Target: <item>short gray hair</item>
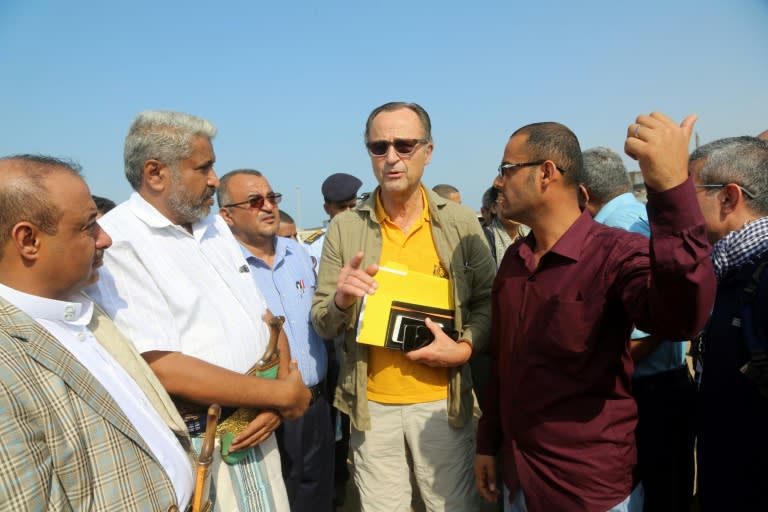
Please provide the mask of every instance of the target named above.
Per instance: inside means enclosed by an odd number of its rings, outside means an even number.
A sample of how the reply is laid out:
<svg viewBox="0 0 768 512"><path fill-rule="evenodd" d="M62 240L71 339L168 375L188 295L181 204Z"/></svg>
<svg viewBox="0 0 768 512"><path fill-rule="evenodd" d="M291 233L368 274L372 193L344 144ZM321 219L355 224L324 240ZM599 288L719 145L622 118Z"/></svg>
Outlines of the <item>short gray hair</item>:
<svg viewBox="0 0 768 512"><path fill-rule="evenodd" d="M244 174L259 177L264 177L260 171L253 169L238 169L229 172L222 176L219 181L220 182L216 192L217 196L217 202L220 207L231 202L231 196L228 183L233 176Z"/></svg>
<svg viewBox="0 0 768 512"><path fill-rule="evenodd" d="M194 137L201 136L210 140L216 136L216 128L212 123L205 119L185 113L169 111L145 111L138 114L132 123L125 140L124 153L125 174L134 190L138 190L142 181L144 165L147 160L156 159L170 167L174 167L183 160L191 156L191 144Z"/></svg>
<svg viewBox="0 0 768 512"><path fill-rule="evenodd" d="M691 154L689 161L705 160L703 165L699 172L699 177L702 184L724 184L733 183L741 187L749 193L745 195L748 206L756 213L762 216L768 215L768 142L751 136L741 136L718 140L701 147Z"/></svg>
<svg viewBox="0 0 768 512"><path fill-rule="evenodd" d="M620 156L609 148L603 147L595 147L584 151L582 155L583 159L583 165L582 184L588 188L590 193L590 200L594 199L595 203L603 205L619 195L631 191L632 187L629 175Z"/></svg>
<svg viewBox="0 0 768 512"><path fill-rule="evenodd" d="M706 160L713 154L735 143L744 142L749 143L750 139L754 139L754 137L746 136L739 136L735 137L729 137L716 140L698 147L689 155L689 163L701 160Z"/></svg>

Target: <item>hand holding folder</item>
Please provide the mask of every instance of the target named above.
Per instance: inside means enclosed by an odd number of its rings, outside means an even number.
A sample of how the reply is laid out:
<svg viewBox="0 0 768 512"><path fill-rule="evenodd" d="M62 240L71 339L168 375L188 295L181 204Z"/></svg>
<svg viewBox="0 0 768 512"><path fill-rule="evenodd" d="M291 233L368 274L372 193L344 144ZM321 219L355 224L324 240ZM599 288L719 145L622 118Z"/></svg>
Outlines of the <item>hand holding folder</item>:
<svg viewBox="0 0 768 512"><path fill-rule="evenodd" d="M425 325L425 319L430 318L444 333L452 333L454 326L453 298L449 279L409 270L406 266L395 263L388 263L379 268L376 277L378 287L375 294L365 296L359 319L357 342L404 351L413 350L430 343L434 338L434 331Z"/></svg>

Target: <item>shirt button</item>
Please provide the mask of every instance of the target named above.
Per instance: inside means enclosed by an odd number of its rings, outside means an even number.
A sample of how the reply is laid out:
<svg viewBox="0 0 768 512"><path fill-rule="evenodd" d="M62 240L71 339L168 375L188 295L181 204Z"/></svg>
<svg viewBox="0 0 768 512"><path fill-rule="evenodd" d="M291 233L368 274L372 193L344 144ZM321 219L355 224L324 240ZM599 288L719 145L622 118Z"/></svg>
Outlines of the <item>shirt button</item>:
<svg viewBox="0 0 768 512"><path fill-rule="evenodd" d="M74 314L75 308L71 305L67 305L64 309L64 316L65 320L71 320L74 318Z"/></svg>
<svg viewBox="0 0 768 512"><path fill-rule="evenodd" d="M79 334L78 332L76 336L79 341L85 341L86 337L87 336L83 333L81 331Z"/></svg>

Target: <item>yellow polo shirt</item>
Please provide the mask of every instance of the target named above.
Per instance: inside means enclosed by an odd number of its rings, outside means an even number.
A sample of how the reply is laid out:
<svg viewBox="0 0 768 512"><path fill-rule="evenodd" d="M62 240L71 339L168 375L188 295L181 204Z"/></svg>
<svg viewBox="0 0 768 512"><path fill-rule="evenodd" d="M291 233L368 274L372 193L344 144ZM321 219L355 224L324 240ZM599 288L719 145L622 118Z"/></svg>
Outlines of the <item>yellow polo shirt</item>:
<svg viewBox="0 0 768 512"><path fill-rule="evenodd" d="M394 404L408 404L447 399L448 369L429 366L411 361L401 352L396 350L370 346L368 350L368 398L376 402ZM376 198L376 214L381 226L382 240L382 250L379 264L395 262L405 265L411 270L434 275L448 276L447 271L441 266L432 236L430 218L426 194L421 187L421 193L424 207L421 215L406 235L385 213L378 194Z"/></svg>

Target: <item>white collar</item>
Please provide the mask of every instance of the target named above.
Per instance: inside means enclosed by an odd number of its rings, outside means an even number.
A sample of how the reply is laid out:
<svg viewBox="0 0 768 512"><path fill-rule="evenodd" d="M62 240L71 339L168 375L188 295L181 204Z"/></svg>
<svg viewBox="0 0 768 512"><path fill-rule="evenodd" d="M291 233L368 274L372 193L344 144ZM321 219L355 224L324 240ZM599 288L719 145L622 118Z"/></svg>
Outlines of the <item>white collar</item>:
<svg viewBox="0 0 768 512"><path fill-rule="evenodd" d="M189 235L185 228L175 224L148 202L137 192L133 192L128 201L130 209L134 214L138 218L150 227L158 229L170 227L184 232ZM213 211L202 219L192 224L193 237L199 241L210 226L216 222Z"/></svg>
<svg viewBox="0 0 768 512"><path fill-rule="evenodd" d="M84 295L78 294L71 296L69 301L63 301L41 297L22 292L4 285L0 283L0 295L21 310L33 318L54 321L60 321L75 326L86 326L90 323L93 312L93 302Z"/></svg>

